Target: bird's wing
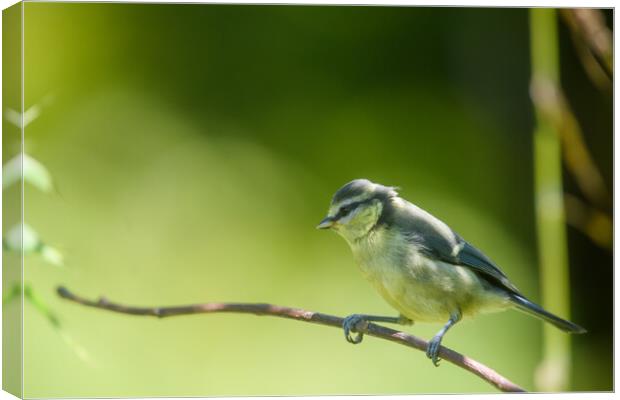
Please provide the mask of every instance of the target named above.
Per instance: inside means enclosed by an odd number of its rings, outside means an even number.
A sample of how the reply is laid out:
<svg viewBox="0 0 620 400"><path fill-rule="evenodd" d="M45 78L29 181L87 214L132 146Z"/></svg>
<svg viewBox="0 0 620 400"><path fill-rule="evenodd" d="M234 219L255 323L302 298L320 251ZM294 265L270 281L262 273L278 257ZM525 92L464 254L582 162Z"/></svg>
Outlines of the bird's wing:
<svg viewBox="0 0 620 400"><path fill-rule="evenodd" d="M407 215L399 221L407 221L400 226L410 242L418 247L419 251L427 256L455 265L468 267L475 271L480 276L492 284L515 294L521 294L516 285L512 284L498 266L480 251L463 239L443 222L409 202L402 211Z"/></svg>
<svg viewBox="0 0 620 400"><path fill-rule="evenodd" d="M489 278L495 283L516 294L520 294L520 292L516 286L510 282L506 275L502 272L498 266L494 263L480 251L476 248L461 238L460 238L462 247L455 257L456 264L469 267Z"/></svg>

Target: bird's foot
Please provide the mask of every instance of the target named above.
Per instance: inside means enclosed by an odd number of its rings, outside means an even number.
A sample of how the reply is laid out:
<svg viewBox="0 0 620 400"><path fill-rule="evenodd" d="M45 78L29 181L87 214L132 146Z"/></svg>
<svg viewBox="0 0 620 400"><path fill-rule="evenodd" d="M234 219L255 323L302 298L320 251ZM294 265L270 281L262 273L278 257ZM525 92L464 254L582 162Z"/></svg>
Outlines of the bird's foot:
<svg viewBox="0 0 620 400"><path fill-rule="evenodd" d="M343 325L344 332L346 340L350 343L354 344L358 344L362 342L363 338L363 333L358 331L357 327L367 326L368 322L365 320L364 315L358 314L353 314L344 318ZM357 334L354 338L351 334L352 332L356 332ZM363 323L365 325L359 325Z"/></svg>
<svg viewBox="0 0 620 400"><path fill-rule="evenodd" d="M440 336L436 336L429 342L428 347L426 353L427 357L431 359L434 365L437 367L439 366L439 361L441 360L438 355L442 337Z"/></svg>
<svg viewBox="0 0 620 400"><path fill-rule="evenodd" d="M403 325L409 326L414 324L414 321L406 317L401 314L398 318L398 324Z"/></svg>

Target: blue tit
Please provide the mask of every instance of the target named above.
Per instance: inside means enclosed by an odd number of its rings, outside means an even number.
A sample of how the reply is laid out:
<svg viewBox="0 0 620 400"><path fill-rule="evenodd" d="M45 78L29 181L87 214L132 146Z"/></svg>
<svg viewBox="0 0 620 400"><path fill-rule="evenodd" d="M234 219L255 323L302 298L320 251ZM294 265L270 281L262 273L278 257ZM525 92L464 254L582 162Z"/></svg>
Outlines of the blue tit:
<svg viewBox="0 0 620 400"><path fill-rule="evenodd" d="M363 321L408 324L415 322L440 322L445 324L429 343L426 354L437 366L439 347L443 337L449 329L464 317L471 317L479 313L498 311L514 308L541 319L569 333L586 333L585 329L547 311L524 296L492 260L462 238L446 224L426 211L400 197L395 188L377 184L365 179L357 179L345 185L334 194L327 216L318 224L317 229L331 229L344 238L349 245L362 274L389 304L401 314L397 317L392 317L355 314L345 318L343 326L346 339L352 343L360 343L363 335L350 336L356 325Z"/></svg>

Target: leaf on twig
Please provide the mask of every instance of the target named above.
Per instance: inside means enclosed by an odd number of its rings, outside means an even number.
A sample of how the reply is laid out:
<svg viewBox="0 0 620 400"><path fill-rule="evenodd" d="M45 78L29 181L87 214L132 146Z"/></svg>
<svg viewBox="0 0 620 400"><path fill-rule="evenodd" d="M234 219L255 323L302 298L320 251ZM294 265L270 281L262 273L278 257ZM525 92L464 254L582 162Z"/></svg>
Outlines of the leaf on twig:
<svg viewBox="0 0 620 400"><path fill-rule="evenodd" d="M41 112L41 108L39 105L35 104L23 113L23 126L25 127L29 125L33 121L38 118ZM4 114L5 119L17 127L21 129L22 125L22 115L20 112L10 108L6 108Z"/></svg>
<svg viewBox="0 0 620 400"><path fill-rule="evenodd" d="M3 239L3 249L10 251L19 252L23 249L23 254L39 254L47 263L57 266L64 266L64 258L61 252L57 249L44 243L40 238L37 232L27 224L20 224L18 223L9 230Z"/></svg>
<svg viewBox="0 0 620 400"><path fill-rule="evenodd" d="M2 177L3 190L21 180L23 167L23 177L24 181L29 183L36 187L40 190L47 193L53 189L53 183L51 174L47 168L40 162L26 154L19 154L10 160L3 166Z"/></svg>
<svg viewBox="0 0 620 400"><path fill-rule="evenodd" d="M20 296L21 292L21 284L19 283L14 283L10 288L9 290L5 292L3 296L2 301L3 306L8 304L10 303Z"/></svg>
<svg viewBox="0 0 620 400"><path fill-rule="evenodd" d="M85 363L91 366L95 366L96 362L93 359L88 351L82 346L66 331L60 328L58 331L61 337L68 347L69 347L73 350L77 357Z"/></svg>
<svg viewBox="0 0 620 400"><path fill-rule="evenodd" d="M60 321L56 315L49 307L34 291L30 285L26 284L24 287L24 298L38 311L51 323L54 328L60 328Z"/></svg>
<svg viewBox="0 0 620 400"><path fill-rule="evenodd" d="M37 295L35 293L30 285L26 284L23 288L24 299L34 306L35 309L39 312L56 328L60 327L59 319L44 301ZM14 283L9 291L3 296L3 306L11 302L22 294L22 287L21 283Z"/></svg>
<svg viewBox="0 0 620 400"><path fill-rule="evenodd" d="M73 351L80 360L91 366L97 365L87 350L82 346L67 332L62 328L59 317L35 292L29 284L25 284L24 299L35 308L36 311L49 321L52 326L58 333L67 346ZM12 285L8 291L5 291L2 302L4 306L19 298L22 293L22 285L17 282Z"/></svg>
<svg viewBox="0 0 620 400"><path fill-rule="evenodd" d="M42 246L39 236L29 225L18 223L11 228L6 234L3 240L3 249L11 251L19 251L23 248L24 255L37 251L38 248Z"/></svg>
<svg viewBox="0 0 620 400"><path fill-rule="evenodd" d="M50 264L61 267L64 266L64 258L62 254L59 250L54 247L44 244L40 250L41 257Z"/></svg>
<svg viewBox="0 0 620 400"><path fill-rule="evenodd" d="M39 101L39 103L33 105L29 108L23 113L23 127L27 126L36 119L40 116L43 107L51 104L54 100L54 94L48 94ZM7 107L4 112L4 118L9 122L18 128L22 129L22 114L18 111Z"/></svg>

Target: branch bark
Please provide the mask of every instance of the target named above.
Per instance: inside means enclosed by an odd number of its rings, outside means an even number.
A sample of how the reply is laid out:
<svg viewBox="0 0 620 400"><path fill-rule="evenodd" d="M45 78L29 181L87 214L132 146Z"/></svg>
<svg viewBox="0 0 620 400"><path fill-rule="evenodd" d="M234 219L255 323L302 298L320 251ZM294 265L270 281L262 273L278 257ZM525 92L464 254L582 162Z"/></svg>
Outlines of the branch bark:
<svg viewBox="0 0 620 400"><path fill-rule="evenodd" d="M214 302L181 306L161 307L135 307L111 302L104 298L94 301L78 296L61 286L57 290L59 297L86 306L118 313L142 316L149 316L161 318L184 315L218 313L231 313L252 314L260 316L273 316L334 327L342 329L343 318L331 315L299 309L263 303L218 303ZM441 346L439 352L441 358L474 374L504 392L524 392L525 390L485 365L446 347ZM428 345L426 341L411 335L378 325L370 323L357 325L356 330L361 333L390 341L425 352Z"/></svg>

